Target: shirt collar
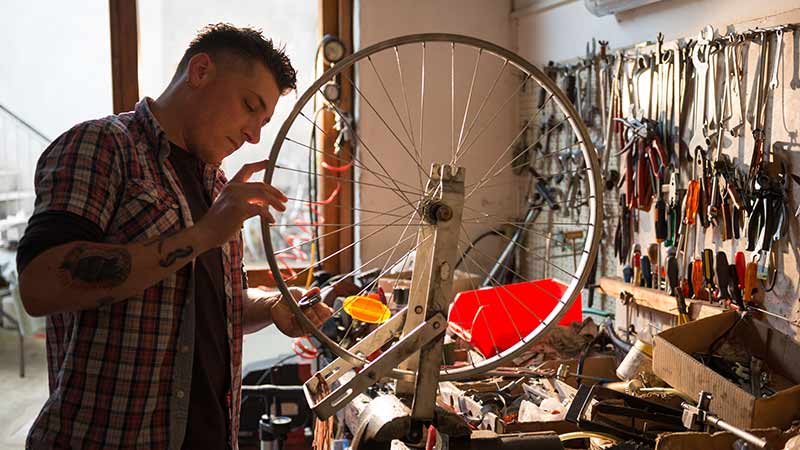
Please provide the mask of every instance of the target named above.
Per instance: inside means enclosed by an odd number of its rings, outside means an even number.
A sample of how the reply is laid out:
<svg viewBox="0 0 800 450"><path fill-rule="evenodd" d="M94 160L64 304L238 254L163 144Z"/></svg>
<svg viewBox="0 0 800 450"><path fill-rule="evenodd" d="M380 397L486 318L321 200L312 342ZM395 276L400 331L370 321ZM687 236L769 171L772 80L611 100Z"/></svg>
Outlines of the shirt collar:
<svg viewBox="0 0 800 450"><path fill-rule="evenodd" d="M134 113L137 120L144 128L147 140L151 148L158 149L159 154L159 158L162 162L167 159L171 151L171 146L166 134L153 114L149 103L155 101L149 97L145 97L136 104ZM223 184L227 181L220 165L201 162L205 183L208 187Z"/></svg>

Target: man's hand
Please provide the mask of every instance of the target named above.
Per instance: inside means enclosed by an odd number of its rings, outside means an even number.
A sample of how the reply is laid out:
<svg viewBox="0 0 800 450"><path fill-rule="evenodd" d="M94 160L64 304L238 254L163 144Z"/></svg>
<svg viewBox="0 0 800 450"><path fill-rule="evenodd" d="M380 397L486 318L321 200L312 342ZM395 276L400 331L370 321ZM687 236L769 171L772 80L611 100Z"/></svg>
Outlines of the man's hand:
<svg viewBox="0 0 800 450"><path fill-rule="evenodd" d="M270 206L279 211L284 211L287 199L285 195L277 189L262 182L248 182L251 176L258 171L265 170L270 163L269 159L253 163L245 164L240 170L223 188L207 212L197 224L211 248L217 247L234 238L241 229L244 220L257 215L261 216L262 220L269 223L275 222L269 211Z"/></svg>
<svg viewBox="0 0 800 450"><path fill-rule="evenodd" d="M272 318L273 322L281 332L290 337L298 337L308 334L300 325L292 311L289 307L283 300L279 300L271 307ZM318 329L332 314L332 309L324 303L320 302L304 310L306 316ZM293 296L295 301L302 297L304 290L297 288L289 288L290 292Z"/></svg>

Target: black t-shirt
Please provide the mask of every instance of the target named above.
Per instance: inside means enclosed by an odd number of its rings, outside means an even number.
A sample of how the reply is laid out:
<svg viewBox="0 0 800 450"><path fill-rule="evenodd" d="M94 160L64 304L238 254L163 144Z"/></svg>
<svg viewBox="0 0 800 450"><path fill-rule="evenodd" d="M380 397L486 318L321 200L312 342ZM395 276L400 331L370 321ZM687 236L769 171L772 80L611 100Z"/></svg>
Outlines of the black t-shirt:
<svg viewBox="0 0 800 450"><path fill-rule="evenodd" d="M230 384L230 358L226 327L226 309L221 249L217 247L200 255L195 261L195 299L196 317L194 359L186 435L183 449L227 449L229 425L228 420L227 394ZM195 223L203 217L211 205L211 200L203 185L202 162L193 155L173 144L169 159L177 173Z"/></svg>
<svg viewBox="0 0 800 450"><path fill-rule="evenodd" d="M230 357L226 327L226 309L221 248L214 248L200 255L195 262L195 334L194 357L187 428L183 448L188 449L206 448L213 449L223 449L228 447L227 393L230 386ZM37 256L47 250L74 241L101 242L104 230L90 220L69 212L45 212L32 215L17 251L17 267L19 274ZM169 159L177 173L195 223L209 210L211 201L203 186L201 160L173 144Z"/></svg>

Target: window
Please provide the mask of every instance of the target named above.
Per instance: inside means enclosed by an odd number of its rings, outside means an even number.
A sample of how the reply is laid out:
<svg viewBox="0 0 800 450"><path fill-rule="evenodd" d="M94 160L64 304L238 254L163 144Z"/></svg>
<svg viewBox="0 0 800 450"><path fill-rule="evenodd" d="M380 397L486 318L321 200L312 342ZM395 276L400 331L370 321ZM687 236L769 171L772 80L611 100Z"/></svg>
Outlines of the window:
<svg viewBox="0 0 800 450"><path fill-rule="evenodd" d="M50 142L79 122L112 114L112 98L108 0L93 0L82 2L79 7L72 3L51 0L46 2L4 2L0 16L0 42L10 43L2 47L3 63L0 67L0 241L14 241L20 238L33 208L33 186L35 166L40 155Z"/></svg>
<svg viewBox="0 0 800 450"><path fill-rule="evenodd" d="M223 4L210 0L176 1L157 0L139 0L140 57L139 62L140 96L157 97L167 85L188 44L201 28L210 23L224 22L261 29L265 36L281 46L285 45L286 51L298 73L298 91L279 100L273 119L262 131L260 143L256 145L246 144L223 162L223 169L229 177L235 174L244 163L261 160L267 157L280 126L294 105L294 101L314 80L314 59L318 42L318 1L275 0L268 2L253 0L239 0ZM310 239L310 230L304 224L308 223L308 204L290 201L287 212L280 215L281 225L271 228L276 249L297 247L280 255L284 266L307 266L310 250L309 245L299 245ZM292 198L308 198L309 181L308 176L309 150L300 148L289 151L282 151L278 163L291 170L277 170L273 184ZM266 266L259 219L254 217L245 223L245 263L248 269L262 268ZM295 135L296 139L306 143L311 132L310 123L305 136ZM264 176L260 173L253 178Z"/></svg>

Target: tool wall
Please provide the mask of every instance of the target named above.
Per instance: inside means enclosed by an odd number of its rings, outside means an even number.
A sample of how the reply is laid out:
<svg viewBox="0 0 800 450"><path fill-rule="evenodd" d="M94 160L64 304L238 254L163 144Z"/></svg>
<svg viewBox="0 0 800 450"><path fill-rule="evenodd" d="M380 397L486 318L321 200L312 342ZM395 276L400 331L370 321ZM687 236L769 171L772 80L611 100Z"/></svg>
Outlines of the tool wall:
<svg viewBox="0 0 800 450"><path fill-rule="evenodd" d="M666 41L657 33L651 42L619 50L599 37L587 45L586 54L570 61L555 62L542 69L565 91L589 129L603 170L605 215L602 248L599 255L597 276L609 275L689 299L698 299L733 308L762 308L771 324L797 339L800 320L800 229L798 199L800 176L800 31L794 24L786 23L759 27L716 29L710 26L676 41ZM519 106L521 125L529 124L531 131L521 149L539 140L533 151L562 152L556 164L567 164L574 143L558 142L558 129L553 136L545 136L557 119L539 108L543 93L531 88ZM638 324L635 315L622 306L616 308L618 324L649 327L652 335L673 324L641 311ZM552 224L549 228L554 245L545 252L570 252L569 231ZM543 277L545 269L539 261L529 260L526 267L533 277ZM565 195L571 178L553 182L555 190ZM539 218L540 223L555 223L552 214ZM614 302L604 299L606 309L615 310Z"/></svg>

